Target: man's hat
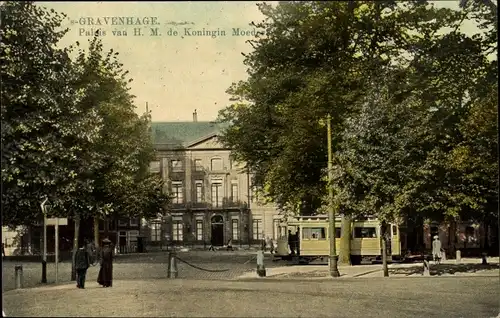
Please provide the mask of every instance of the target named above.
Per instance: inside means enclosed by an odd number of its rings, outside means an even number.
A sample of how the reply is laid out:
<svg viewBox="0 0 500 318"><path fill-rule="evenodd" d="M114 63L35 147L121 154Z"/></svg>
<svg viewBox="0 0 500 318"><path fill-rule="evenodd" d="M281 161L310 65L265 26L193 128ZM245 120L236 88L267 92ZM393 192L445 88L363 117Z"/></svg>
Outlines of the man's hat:
<svg viewBox="0 0 500 318"><path fill-rule="evenodd" d="M432 238L437 239L439 237L436 235Z"/></svg>
<svg viewBox="0 0 500 318"><path fill-rule="evenodd" d="M107 238L106 238L101 242L107 244L111 243L111 241Z"/></svg>

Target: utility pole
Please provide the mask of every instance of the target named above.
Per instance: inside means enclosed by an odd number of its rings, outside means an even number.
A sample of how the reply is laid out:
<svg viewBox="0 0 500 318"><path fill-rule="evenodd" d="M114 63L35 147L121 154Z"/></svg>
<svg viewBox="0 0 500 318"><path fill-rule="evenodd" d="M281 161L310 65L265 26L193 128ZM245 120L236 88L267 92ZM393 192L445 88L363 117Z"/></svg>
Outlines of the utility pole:
<svg viewBox="0 0 500 318"><path fill-rule="evenodd" d="M331 117L328 113L327 122L327 126L328 158L328 179L329 201L329 230L330 236L329 241L330 245L329 258L329 270L331 277L341 277L338 269L338 257L336 252L335 223L335 207L334 203L333 182L333 162L331 130Z"/></svg>

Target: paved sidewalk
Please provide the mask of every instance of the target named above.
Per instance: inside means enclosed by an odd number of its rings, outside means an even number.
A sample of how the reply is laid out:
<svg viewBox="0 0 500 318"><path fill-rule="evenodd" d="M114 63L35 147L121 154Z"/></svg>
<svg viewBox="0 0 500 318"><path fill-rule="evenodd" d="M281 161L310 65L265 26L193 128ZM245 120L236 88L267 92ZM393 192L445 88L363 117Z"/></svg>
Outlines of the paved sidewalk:
<svg viewBox="0 0 500 318"><path fill-rule="evenodd" d="M439 265L437 265L431 262L430 273L433 276L499 276L500 265L494 262L497 258L488 260L489 265L481 265L481 260L469 259L463 259L459 265L453 260L446 261ZM299 278L304 279L330 279L329 268L327 265L318 265L316 266L306 265L304 266L288 266L269 268L266 269L266 277L270 277L278 279L295 279ZM383 271L381 263L373 265L339 266L340 278L354 278L383 277ZM423 263L419 263L399 264L388 264L390 277L423 277ZM253 279L257 277L256 269L243 274L235 279Z"/></svg>
<svg viewBox="0 0 500 318"><path fill-rule="evenodd" d="M122 316L153 317L382 317L495 317L498 309L498 285L489 278L476 277L451 279L442 278L430 279L418 279L404 278L396 280L380 279L371 279L368 285L364 279L343 279L335 281L290 281L264 280L257 282L239 281L187 280L169 280L165 279L132 281L124 280L115 280L112 288L99 288L95 282L88 282L85 290L77 289L73 284L8 291L3 294L3 305L7 316L50 316L54 317L71 316L116 317Z"/></svg>

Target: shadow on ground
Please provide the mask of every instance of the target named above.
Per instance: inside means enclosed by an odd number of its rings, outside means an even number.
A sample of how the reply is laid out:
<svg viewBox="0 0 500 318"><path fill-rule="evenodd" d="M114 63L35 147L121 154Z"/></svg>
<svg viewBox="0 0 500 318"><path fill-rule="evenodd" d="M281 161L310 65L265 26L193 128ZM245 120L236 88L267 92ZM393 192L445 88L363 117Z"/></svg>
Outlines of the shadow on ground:
<svg viewBox="0 0 500 318"><path fill-rule="evenodd" d="M500 268L499 264L489 264L485 265L481 264L430 264L430 274L436 276L447 275L452 275L458 273L474 273L480 271L496 271L498 272ZM401 268L388 269L390 274L400 275L404 275L409 276L415 274L423 274L423 264L414 266Z"/></svg>

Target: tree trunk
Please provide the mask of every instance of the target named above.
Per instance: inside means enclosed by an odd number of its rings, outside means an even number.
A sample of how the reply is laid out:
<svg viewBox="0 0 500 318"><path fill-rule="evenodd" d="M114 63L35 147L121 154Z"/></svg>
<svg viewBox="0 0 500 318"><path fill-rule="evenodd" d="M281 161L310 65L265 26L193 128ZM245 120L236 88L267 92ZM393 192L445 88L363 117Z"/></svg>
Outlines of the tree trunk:
<svg viewBox="0 0 500 318"><path fill-rule="evenodd" d="M383 269L384 277L389 277L388 265L387 260L387 237L388 227L387 223L383 222L382 221L381 229L381 233L382 253L382 257Z"/></svg>
<svg viewBox="0 0 500 318"><path fill-rule="evenodd" d="M99 218L98 216L94 216L93 221L94 239L94 243L96 248L99 247Z"/></svg>
<svg viewBox="0 0 500 318"><path fill-rule="evenodd" d="M346 265L351 265L351 241L352 233L351 222L351 218L346 216L342 215L341 220L341 234L340 243L339 260L339 264Z"/></svg>
<svg viewBox="0 0 500 318"><path fill-rule="evenodd" d="M75 257L76 252L78 249L79 245L79 241L80 221L80 217L79 215L75 215L74 224L74 237L73 244L72 261L71 280L74 281L76 280Z"/></svg>

